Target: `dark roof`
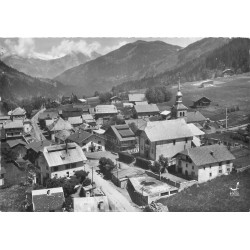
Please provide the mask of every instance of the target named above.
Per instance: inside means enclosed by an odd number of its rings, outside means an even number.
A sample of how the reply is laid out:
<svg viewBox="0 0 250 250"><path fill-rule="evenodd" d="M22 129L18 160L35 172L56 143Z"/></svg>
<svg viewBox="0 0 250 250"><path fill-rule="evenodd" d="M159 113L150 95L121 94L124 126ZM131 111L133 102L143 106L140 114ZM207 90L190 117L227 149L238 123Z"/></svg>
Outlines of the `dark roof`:
<svg viewBox="0 0 250 250"><path fill-rule="evenodd" d="M183 154L189 156L193 162L196 166L200 166L210 164L216 163L229 160L234 160L235 158L225 146L216 144L214 145L204 146L200 147L190 148L183 151L179 154Z"/></svg>
<svg viewBox="0 0 250 250"><path fill-rule="evenodd" d="M79 131L75 133L70 135L67 139L71 141L76 142L78 144L84 141L91 136L92 136L93 134L83 130L79 130ZM103 139L103 136L96 134L94 134L94 136L98 137Z"/></svg>
<svg viewBox="0 0 250 250"><path fill-rule="evenodd" d="M134 107L136 112L139 113L146 113L155 112L159 112L159 109L157 105L155 104L148 104L146 105L135 105Z"/></svg>
<svg viewBox="0 0 250 250"><path fill-rule="evenodd" d="M203 122L207 120L206 119L199 111L195 111L193 112L187 112L187 123Z"/></svg>
<svg viewBox="0 0 250 250"><path fill-rule="evenodd" d="M194 102L200 101L203 100L209 102L210 102L212 101L208 98L204 96L202 97L200 97L194 100Z"/></svg>
<svg viewBox="0 0 250 250"><path fill-rule="evenodd" d="M61 210L64 202L65 200L63 191L62 187L58 187L60 188L56 188L37 190L33 190L32 193L32 200L34 207L34 211L39 212L48 212L54 210ZM47 191L50 190L50 195L47 195Z"/></svg>
<svg viewBox="0 0 250 250"><path fill-rule="evenodd" d="M135 137L135 135L128 125L126 124L122 125L114 125L110 127L112 129L116 136L119 140L120 141L124 141L133 140L137 139Z"/></svg>
<svg viewBox="0 0 250 250"><path fill-rule="evenodd" d="M28 144L26 143L21 139L17 139L15 140L8 140L7 142L10 147L11 148L16 147L14 146L21 145L26 146Z"/></svg>
<svg viewBox="0 0 250 250"><path fill-rule="evenodd" d="M37 153L42 150L44 150L42 149L46 146L50 146L52 144L51 142L47 140L42 140L44 141L38 141L32 142L26 146L28 148L26 149L31 149L33 150Z"/></svg>
<svg viewBox="0 0 250 250"><path fill-rule="evenodd" d="M48 119L53 119L57 117L58 117L58 110L45 110L45 111L39 114L38 117L39 120Z"/></svg>

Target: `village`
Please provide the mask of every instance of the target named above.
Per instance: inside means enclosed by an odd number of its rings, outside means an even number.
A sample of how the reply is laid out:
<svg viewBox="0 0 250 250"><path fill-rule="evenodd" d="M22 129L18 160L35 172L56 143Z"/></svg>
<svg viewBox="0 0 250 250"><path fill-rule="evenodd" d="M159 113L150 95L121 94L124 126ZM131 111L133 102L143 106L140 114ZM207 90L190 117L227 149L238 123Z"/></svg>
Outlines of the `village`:
<svg viewBox="0 0 250 250"><path fill-rule="evenodd" d="M227 117L223 120L214 121L202 115L202 108L210 106L212 101L205 96L195 99L191 108L184 105L179 76L178 86L176 90L174 103L172 107L163 106L148 102L144 93L130 93L126 96L112 96L107 103L101 103L99 96L79 100L74 94L53 100L49 105L45 104L28 120L26 116L26 111L21 107L9 111L8 115L0 116L1 136L1 162L5 162L7 167L2 163L0 184L3 188L18 185L25 186L25 197L22 202L22 210L38 212L57 211L83 212L90 211L121 212L144 211L169 211L168 207L159 202L193 186L198 186L221 176L228 176L235 172L246 171L249 167L248 160L249 126L241 126L235 130L230 130L227 125ZM235 183L235 187L228 188L228 193L237 195L239 190L239 184Z"/></svg>

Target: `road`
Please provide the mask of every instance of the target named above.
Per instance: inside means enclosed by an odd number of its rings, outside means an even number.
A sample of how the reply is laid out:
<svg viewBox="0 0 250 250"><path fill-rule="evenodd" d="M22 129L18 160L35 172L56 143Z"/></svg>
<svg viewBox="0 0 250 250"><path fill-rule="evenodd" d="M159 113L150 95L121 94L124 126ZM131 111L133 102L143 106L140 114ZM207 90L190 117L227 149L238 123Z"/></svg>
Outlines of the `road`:
<svg viewBox="0 0 250 250"><path fill-rule="evenodd" d="M33 116L31 120L34 131L35 138L39 141L42 139L43 140L45 140L45 138L42 133L38 125L37 126L38 121L38 117L40 113L44 112L45 108L41 109L41 110L37 112L35 116Z"/></svg>
<svg viewBox="0 0 250 250"><path fill-rule="evenodd" d="M113 210L120 212L133 212L140 211L139 209L134 206L118 191L107 181L105 180L99 175L95 172L95 168L93 171L93 180L96 184L97 186L101 188L108 198L110 204L112 208L116 208ZM89 178L92 178L92 167L87 164L86 165L85 170L89 172Z"/></svg>

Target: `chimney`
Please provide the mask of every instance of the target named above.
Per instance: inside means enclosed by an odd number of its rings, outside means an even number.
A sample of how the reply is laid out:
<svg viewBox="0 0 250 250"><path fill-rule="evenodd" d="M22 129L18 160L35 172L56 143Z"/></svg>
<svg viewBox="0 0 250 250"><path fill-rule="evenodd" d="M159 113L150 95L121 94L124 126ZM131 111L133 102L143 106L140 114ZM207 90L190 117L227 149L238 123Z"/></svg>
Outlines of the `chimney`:
<svg viewBox="0 0 250 250"><path fill-rule="evenodd" d="M48 190L47 193L48 197L50 194L50 190Z"/></svg>
<svg viewBox="0 0 250 250"><path fill-rule="evenodd" d="M211 156L215 155L214 154L214 152L212 151L210 151Z"/></svg>

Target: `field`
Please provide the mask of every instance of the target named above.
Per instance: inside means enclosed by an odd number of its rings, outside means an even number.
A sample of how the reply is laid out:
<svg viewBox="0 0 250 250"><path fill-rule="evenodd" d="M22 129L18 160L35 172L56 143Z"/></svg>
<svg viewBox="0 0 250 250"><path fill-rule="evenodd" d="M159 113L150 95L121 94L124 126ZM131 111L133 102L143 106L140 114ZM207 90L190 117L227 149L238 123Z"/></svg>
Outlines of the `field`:
<svg viewBox="0 0 250 250"><path fill-rule="evenodd" d="M239 106L240 111L230 113L229 116L228 126L241 124L248 123L248 119L247 117L250 113L250 76L246 75L238 75L240 76L235 76L223 78L218 78L214 80L214 85L202 88L199 88L200 82L189 82L181 84L181 91L183 95L183 103L188 107L190 112L193 109L189 107L193 104L193 101L203 96L207 97L212 101L211 105L207 108L203 108L199 109L204 116L216 121L216 120L225 119L226 113L226 107L231 108L237 106ZM173 105L175 101L175 95L177 90L177 86L172 86L171 89L173 96L172 101L162 104L161 103L162 109L164 105L168 107ZM145 90L139 90L136 92L145 92Z"/></svg>
<svg viewBox="0 0 250 250"><path fill-rule="evenodd" d="M171 197L159 200L163 205L167 205L170 212L225 212L250 212L250 172L249 172L237 173L239 174L234 173L228 176L222 176L198 186L193 186ZM240 196L230 196L230 187L235 188L237 182L239 182L239 192Z"/></svg>
<svg viewBox="0 0 250 250"><path fill-rule="evenodd" d="M22 211L22 206L21 206L25 199L25 192L27 188L27 187L16 185L9 188L1 189L0 190L0 211L5 212L15 212Z"/></svg>

